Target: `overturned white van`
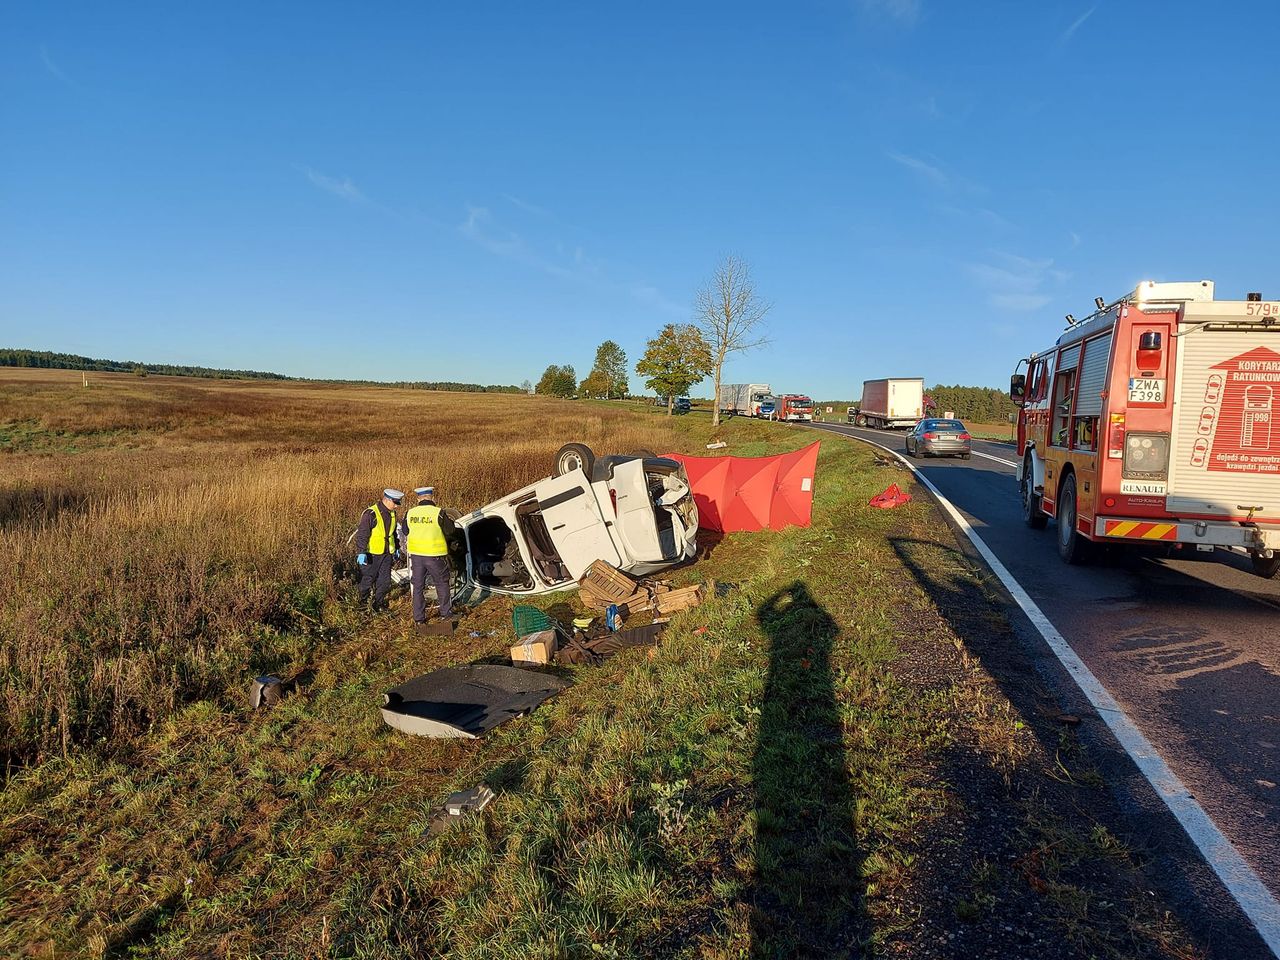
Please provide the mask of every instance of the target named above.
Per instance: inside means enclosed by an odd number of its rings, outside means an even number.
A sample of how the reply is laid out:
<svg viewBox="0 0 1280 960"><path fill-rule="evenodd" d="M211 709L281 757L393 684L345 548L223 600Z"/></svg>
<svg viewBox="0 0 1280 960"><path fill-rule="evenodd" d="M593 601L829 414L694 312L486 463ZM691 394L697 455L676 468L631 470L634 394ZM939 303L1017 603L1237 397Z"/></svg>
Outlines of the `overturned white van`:
<svg viewBox="0 0 1280 960"><path fill-rule="evenodd" d="M593 561L603 560L632 575L644 576L695 557L698 513L683 464L642 451L631 455L595 457L584 444L568 444L556 456L556 476L532 483L500 500L454 518L459 534L451 554L455 575L468 587L499 594L530 595L572 588ZM397 582L407 579L407 572L396 571Z"/></svg>

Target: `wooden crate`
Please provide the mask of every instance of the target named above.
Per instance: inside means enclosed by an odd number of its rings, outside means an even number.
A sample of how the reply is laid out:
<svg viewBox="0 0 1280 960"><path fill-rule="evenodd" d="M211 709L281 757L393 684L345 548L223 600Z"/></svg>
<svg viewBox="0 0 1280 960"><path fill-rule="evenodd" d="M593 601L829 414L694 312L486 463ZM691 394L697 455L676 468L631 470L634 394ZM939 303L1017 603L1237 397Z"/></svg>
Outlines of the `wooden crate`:
<svg viewBox="0 0 1280 960"><path fill-rule="evenodd" d="M591 598L609 603L624 603L642 591L637 581L604 561L595 560L584 574L579 583L584 599Z"/></svg>

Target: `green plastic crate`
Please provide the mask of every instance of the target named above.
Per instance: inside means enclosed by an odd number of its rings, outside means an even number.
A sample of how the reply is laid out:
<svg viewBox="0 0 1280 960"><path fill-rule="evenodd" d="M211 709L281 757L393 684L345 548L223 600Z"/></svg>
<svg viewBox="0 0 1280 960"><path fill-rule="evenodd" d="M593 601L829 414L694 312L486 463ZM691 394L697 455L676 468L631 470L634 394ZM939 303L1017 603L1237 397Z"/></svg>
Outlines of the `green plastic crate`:
<svg viewBox="0 0 1280 960"><path fill-rule="evenodd" d="M552 628L553 622L544 611L536 607L528 605L514 605L512 614L513 628L517 638Z"/></svg>

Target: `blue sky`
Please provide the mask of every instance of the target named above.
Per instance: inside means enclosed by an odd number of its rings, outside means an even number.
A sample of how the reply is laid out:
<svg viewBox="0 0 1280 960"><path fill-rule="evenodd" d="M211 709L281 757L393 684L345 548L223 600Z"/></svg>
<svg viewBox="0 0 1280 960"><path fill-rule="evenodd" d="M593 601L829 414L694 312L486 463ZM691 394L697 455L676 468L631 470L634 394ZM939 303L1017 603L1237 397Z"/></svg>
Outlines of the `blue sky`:
<svg viewBox="0 0 1280 960"><path fill-rule="evenodd" d="M771 310L768 347L730 361L725 376L825 398L855 397L869 376L922 376L931 382L1001 385L1017 358L1052 341L1066 312L1083 313L1096 295L1114 299L1143 279L1216 279L1220 296L1280 295L1276 226L1280 221L1280 100L1274 55L1280 11L1274 4L954 3L937 0L843 0L767 4L733 3L9 4L0 44L0 344L119 358L262 369L318 377L516 382L567 361L584 377L600 340L617 339L634 361L662 324L689 319L692 296L726 252L746 257Z"/></svg>

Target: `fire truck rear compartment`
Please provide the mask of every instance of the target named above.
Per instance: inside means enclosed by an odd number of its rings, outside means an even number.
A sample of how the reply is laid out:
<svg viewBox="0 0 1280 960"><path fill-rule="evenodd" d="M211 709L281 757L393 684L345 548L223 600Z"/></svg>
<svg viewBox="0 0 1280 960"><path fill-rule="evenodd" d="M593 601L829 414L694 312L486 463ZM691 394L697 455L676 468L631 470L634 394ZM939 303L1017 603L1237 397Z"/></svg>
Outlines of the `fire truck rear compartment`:
<svg viewBox="0 0 1280 960"><path fill-rule="evenodd" d="M1195 309L1189 307L1179 345L1179 364L1168 476L1167 509L1173 516L1232 519L1280 530L1280 409L1280 329L1218 323L1198 329Z"/></svg>

